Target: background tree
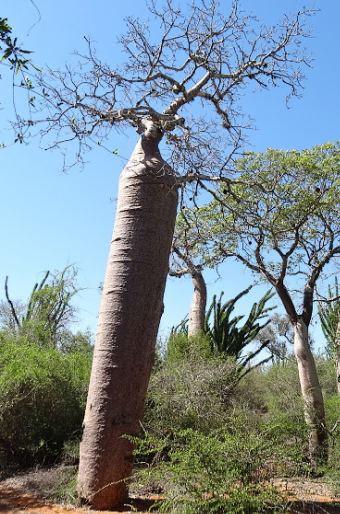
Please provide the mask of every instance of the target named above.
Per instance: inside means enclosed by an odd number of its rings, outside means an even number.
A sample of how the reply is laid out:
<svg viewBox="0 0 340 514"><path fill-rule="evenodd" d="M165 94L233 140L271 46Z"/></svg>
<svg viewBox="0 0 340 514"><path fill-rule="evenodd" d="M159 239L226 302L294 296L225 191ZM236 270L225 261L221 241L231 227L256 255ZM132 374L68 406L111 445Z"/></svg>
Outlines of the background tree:
<svg viewBox="0 0 340 514"><path fill-rule="evenodd" d="M318 310L322 329L327 342L327 349L329 353L335 360L337 389L340 395L340 302L338 281L336 277L335 280L334 288L328 287L328 299L319 299Z"/></svg>
<svg viewBox="0 0 340 514"><path fill-rule="evenodd" d="M197 236L195 231L191 230L190 224L186 218L183 208L177 218L175 232L173 240L169 275L177 278L190 274L193 286L193 295L188 318L187 328L189 337L198 335L205 330L205 325L207 298L207 288L203 273L204 269L218 266L218 258L214 258L207 252L201 252L201 238Z"/></svg>
<svg viewBox="0 0 340 514"><path fill-rule="evenodd" d="M276 313L270 318L270 323L257 334L257 339L260 343L264 343L265 341L269 341L268 346L267 346L272 355L273 361L278 364L282 363L284 365L289 358L290 354L289 347L293 347L294 337L293 328L288 316L287 316Z"/></svg>
<svg viewBox="0 0 340 514"><path fill-rule="evenodd" d="M132 470L131 444L122 434L135 434L139 428L150 371L155 340L163 307L162 302L177 208L177 190L185 181L201 183L206 180L221 179L228 174L230 149L240 138L240 118L237 100L243 86L250 84L263 88L280 85L287 87L289 95L298 95L303 67L308 61L300 48L301 39L307 34L304 24L311 11L301 10L292 20L287 17L274 27L263 27L252 17L240 12L237 0L233 2L229 14L220 13L217 0L198 0L186 9L178 8L172 0L167 0L162 6L150 1L148 8L156 27L131 17L127 19L127 33L120 40L127 57L125 64L118 68L100 61L89 41L87 54L81 57L78 69L69 68L36 77L34 90L42 103L35 102L37 110L42 109L40 125L38 112L19 127L23 135L29 135L35 125L41 126L41 134L51 138L49 147L63 146L67 142L76 142L76 160L82 160L82 150L102 142L110 133L113 126L134 126L141 138L121 175L115 224L104 284L80 456L79 479L79 494L83 501L98 509L121 506L127 498L126 481ZM201 128L213 127L215 132L208 135L210 142L221 126L227 129L225 139L226 157L219 157L222 166L214 169L215 177L210 176L210 151L206 134ZM177 152L176 176L160 155L159 143L166 132L167 141ZM187 161L181 158L184 148L192 154L197 148L205 161L200 166L207 171L204 175L187 167ZM192 106L199 100L201 111Z"/></svg>
<svg viewBox="0 0 340 514"><path fill-rule="evenodd" d="M327 454L327 433L325 427L324 403L315 365L308 338L308 331L313 311L313 302L316 284L324 275L327 264L340 254L338 217L339 165L339 144L325 144L308 150L298 151L269 150L263 153L250 153L237 163L239 174L237 182L232 188L233 194L221 190L204 214L204 219L210 219L210 231L214 238L217 248L229 257L233 256L255 273L260 275L274 287L294 328L294 351L298 366L302 394L304 401L305 419L309 429L309 448L310 460L314 464L325 459ZM225 234L233 241L233 246L226 245Z"/></svg>

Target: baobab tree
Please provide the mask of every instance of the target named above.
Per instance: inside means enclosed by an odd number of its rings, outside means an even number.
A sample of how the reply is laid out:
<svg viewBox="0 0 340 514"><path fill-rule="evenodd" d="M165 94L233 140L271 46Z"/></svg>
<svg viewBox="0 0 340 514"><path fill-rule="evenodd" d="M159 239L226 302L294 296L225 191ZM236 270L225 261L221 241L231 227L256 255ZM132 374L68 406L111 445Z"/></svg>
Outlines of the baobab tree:
<svg viewBox="0 0 340 514"><path fill-rule="evenodd" d="M208 244L207 237L205 238L206 245L203 250L201 245L202 237L200 233L197 237L196 227L192 231L192 226L185 213L185 208L183 207L177 218L175 231L172 246L169 275L178 278L188 275L192 276L193 294L188 317L188 337L196 336L204 331L206 316L207 294L207 287L203 272L205 268L216 268L223 257L221 255L213 255L207 248ZM192 200L198 209L194 192L192 198ZM195 211L188 211L191 216Z"/></svg>
<svg viewBox="0 0 340 514"><path fill-rule="evenodd" d="M170 267L169 275L178 278L188 274L191 276L193 285L193 293L188 320L188 336L190 337L198 335L203 331L205 318L207 299L207 289L205 280L203 274L203 270L201 265L193 262L193 261L188 254L184 253L174 244L172 247L172 254L176 256L183 265L181 266L177 264L176 269Z"/></svg>
<svg viewBox="0 0 340 514"><path fill-rule="evenodd" d="M121 175L115 223L103 289L80 455L78 489L81 500L96 509L119 508L127 499L127 481L132 469L132 445L124 434L132 435L138 432L152 363L152 355L163 306L163 296L178 202L178 189L182 193L185 182L199 186L207 180L222 180L227 177L229 164L228 155L241 136L242 120L238 102L240 94L247 86L265 89L281 85L287 88L287 95L299 95L303 67L309 62L300 46L302 38L308 34L305 24L311 11L303 10L272 27L261 26L254 17L244 15L239 9L238 2L232 1L229 14L220 11L217 0L196 0L183 9L170 0L161 5L151 0L147 6L152 22L143 22L133 17L126 19L127 32L120 40L127 61L120 68L101 62L89 40L87 54L80 57L79 67L45 73L34 79L35 100L31 118L20 126L23 137L39 127L41 135L50 139L49 147L65 146L67 142L76 144L76 159L82 160L83 151L109 137L113 128L133 126L141 137ZM214 126L209 138L217 137L220 129L225 131L225 158L220 157L221 165L212 171L209 165L212 148L206 143L207 129ZM162 138L174 151L175 171L164 161L159 148ZM203 160L199 170L189 168L183 153L191 153L198 149Z"/></svg>
<svg viewBox="0 0 340 514"><path fill-rule="evenodd" d="M340 230L338 221L339 207L339 169L340 159L339 144L325 144L308 150L292 151L269 150L263 153L250 153L237 162L238 176L230 195L225 189L215 193L215 199L195 216L200 216L201 226L208 219L210 233L215 240L217 251L223 252L226 257L233 257L255 273L261 276L275 288L294 330L294 351L298 367L306 424L309 430L309 450L310 462L314 465L324 462L327 457L327 435L323 397L308 336L308 330L312 317L316 286L324 278L327 265L340 255Z"/></svg>

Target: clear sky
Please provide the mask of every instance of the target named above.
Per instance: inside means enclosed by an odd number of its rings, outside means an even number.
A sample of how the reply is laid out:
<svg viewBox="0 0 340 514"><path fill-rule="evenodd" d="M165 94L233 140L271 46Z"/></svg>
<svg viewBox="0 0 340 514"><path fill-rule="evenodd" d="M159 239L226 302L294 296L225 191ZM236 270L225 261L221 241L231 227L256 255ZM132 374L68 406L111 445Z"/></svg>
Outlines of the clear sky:
<svg viewBox="0 0 340 514"><path fill-rule="evenodd" d="M120 157L112 155L99 148L88 155L88 164L83 171L75 168L67 174L61 172L62 162L60 153L41 150L37 141L32 141L27 145L12 145L0 151L0 220L1 227L0 288L8 274L12 298L26 299L35 281L41 277L44 270L62 269L66 264L75 263L79 268L79 284L83 289L77 300L80 327L90 327L94 332L99 302L99 286L103 278L114 216L118 176L137 139L137 135L130 131L127 135L113 134L111 146L119 149ZM315 0L309 4L306 0L244 0L240 4L266 22L275 22L281 14L295 12L304 5L321 10L309 21L314 36L305 43L314 60L313 67L306 72L305 90L301 100L293 100L287 110L283 92L279 90L245 98L242 105L245 112L252 116L256 129L248 136L254 150L263 150L268 147L301 148L339 139L340 105L339 101L340 7L338 0ZM145 15L145 0L99 0L95 1L81 0L35 0L40 10L40 18L31 0L1 0L1 17L8 17L14 32L25 47L34 51L32 58L38 66L62 67L64 63L73 60L73 50L85 50L84 36L90 36L96 43L99 55L114 62L122 59L115 40L124 30L124 18L132 14L141 17ZM165 309L161 325L161 335L184 317L189 307L192 291L189 279L170 279L166 290ZM229 263L220 268L220 279L213 273L206 274L210 296L224 289L226 297L233 296L252 282L252 276L237 264ZM5 124L12 114L12 101L9 77L6 70L0 69L2 76L0 83L0 142L11 138ZM258 299L264 288L258 288L253 294L253 300ZM222 0L221 4L227 9L230 0Z"/></svg>

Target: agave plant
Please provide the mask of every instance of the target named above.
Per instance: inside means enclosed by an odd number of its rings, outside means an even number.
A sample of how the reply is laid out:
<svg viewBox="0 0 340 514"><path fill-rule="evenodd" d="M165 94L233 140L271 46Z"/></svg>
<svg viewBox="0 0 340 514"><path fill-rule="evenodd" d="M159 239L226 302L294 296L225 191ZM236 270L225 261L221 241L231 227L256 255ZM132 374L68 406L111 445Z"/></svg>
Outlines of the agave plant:
<svg viewBox="0 0 340 514"><path fill-rule="evenodd" d="M267 291L260 301L254 303L248 316L243 325L239 326L239 324L246 316L242 315L232 317L232 314L239 299L249 293L253 286L250 286L223 304L223 291L217 300L216 294L213 298L206 315L204 331L209 337L212 353L219 353L234 357L238 361L241 368L246 368L250 361L262 351L265 347L269 345L270 340L265 341L257 348L245 354L244 351L249 344L256 339L260 331L270 323L268 316L269 312L276 308L276 306L267 306L270 299L275 295L271 289ZM256 366L268 361L272 358L270 357L257 363ZM253 366L247 370L253 369Z"/></svg>

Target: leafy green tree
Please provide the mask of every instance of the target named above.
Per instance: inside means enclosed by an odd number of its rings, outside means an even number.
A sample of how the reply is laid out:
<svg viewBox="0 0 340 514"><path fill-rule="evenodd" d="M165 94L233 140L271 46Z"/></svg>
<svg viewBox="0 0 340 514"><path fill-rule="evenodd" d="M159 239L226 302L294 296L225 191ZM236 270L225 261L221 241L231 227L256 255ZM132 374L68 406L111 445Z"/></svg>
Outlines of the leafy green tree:
<svg viewBox="0 0 340 514"><path fill-rule="evenodd" d="M340 395L340 304L339 287L337 278L336 276L334 288L328 287L328 298L323 301L320 298L318 306L320 320L322 329L326 339L328 347L327 347L329 354L335 359L337 390Z"/></svg>
<svg viewBox="0 0 340 514"><path fill-rule="evenodd" d="M323 144L307 150L285 151L270 149L263 153L248 153L235 164L239 179L230 189L222 188L209 205L195 214L206 228L200 232L208 235L215 242L212 251L223 253L226 257L233 257L270 283L276 291L294 328L294 351L298 366L305 413L306 424L309 428L309 451L311 462L316 463L325 460L327 453L327 432L325 428L325 415L323 398L308 337L308 330L312 316L316 284L325 277L327 265L340 254L338 217L339 209L339 186L340 144Z"/></svg>

